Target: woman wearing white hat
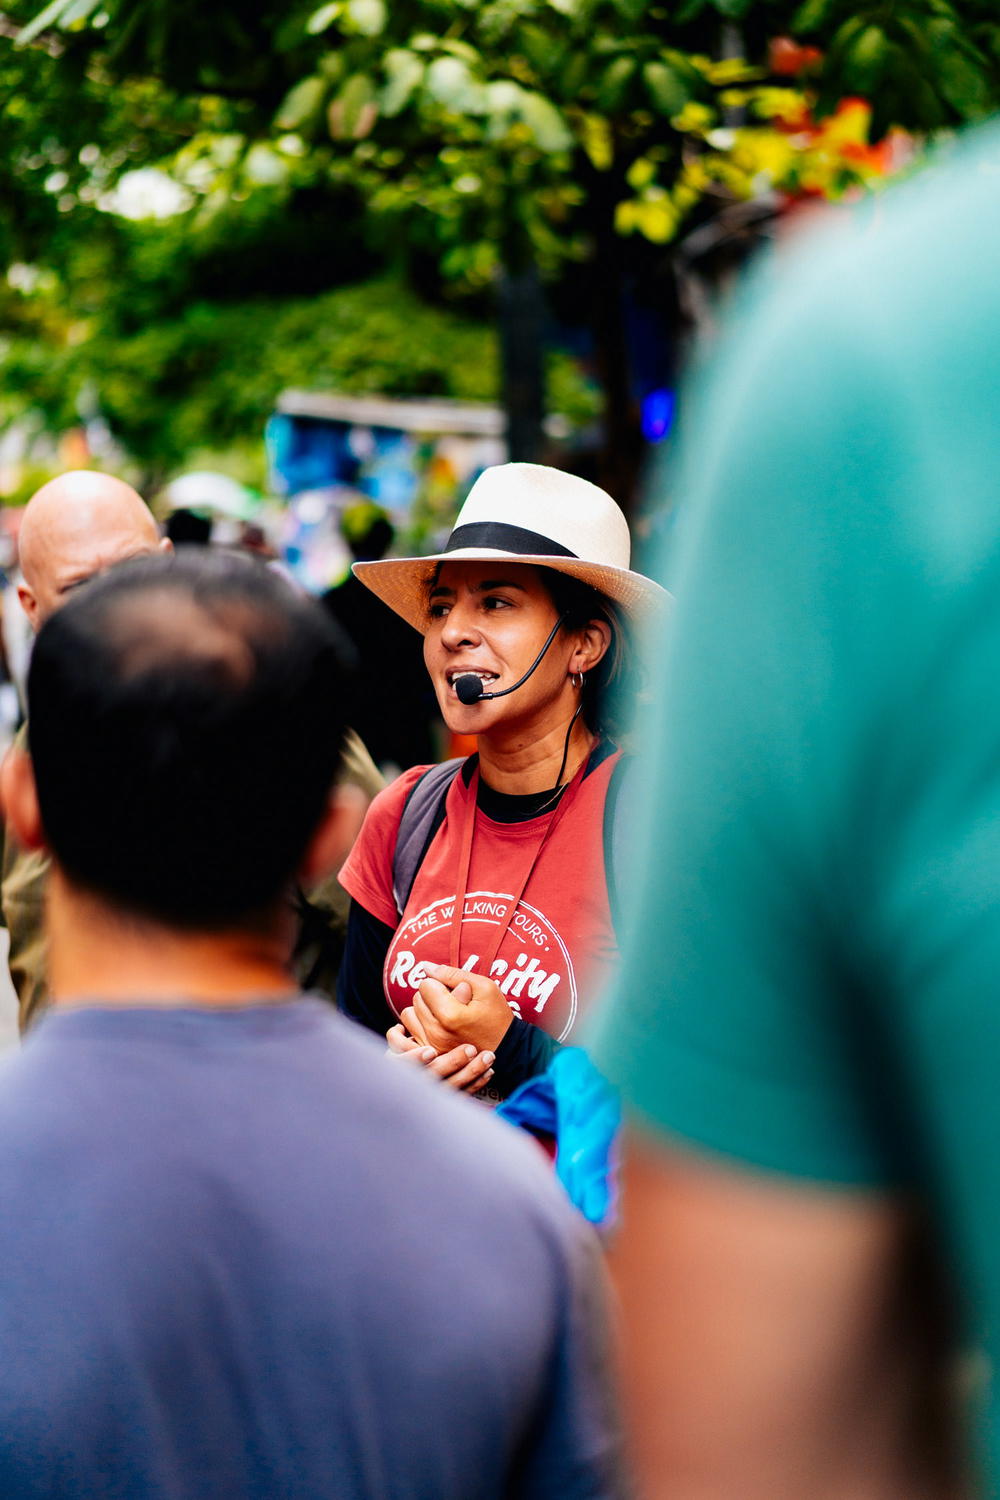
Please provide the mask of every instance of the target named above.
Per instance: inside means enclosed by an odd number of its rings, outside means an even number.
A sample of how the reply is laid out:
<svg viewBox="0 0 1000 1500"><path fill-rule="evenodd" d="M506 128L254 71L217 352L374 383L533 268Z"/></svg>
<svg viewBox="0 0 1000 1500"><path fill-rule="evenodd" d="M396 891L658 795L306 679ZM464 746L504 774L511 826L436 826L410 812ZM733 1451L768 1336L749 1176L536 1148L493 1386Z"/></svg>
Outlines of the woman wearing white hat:
<svg viewBox="0 0 1000 1500"><path fill-rule="evenodd" d="M630 659L629 623L669 597L655 583L630 570L629 526L611 496L585 481L541 465L509 464L485 470L465 502L444 552L433 557L356 564L359 579L424 635L425 661L448 729L478 737L478 754L456 766L408 771L375 799L340 880L354 898L338 995L344 1011L387 1036L393 1051L417 1051L432 1070L459 1087L504 1097L526 1078L544 1070L556 1047L570 1039L579 1016L618 956L606 858L620 753L611 738L613 693L619 695Z"/></svg>

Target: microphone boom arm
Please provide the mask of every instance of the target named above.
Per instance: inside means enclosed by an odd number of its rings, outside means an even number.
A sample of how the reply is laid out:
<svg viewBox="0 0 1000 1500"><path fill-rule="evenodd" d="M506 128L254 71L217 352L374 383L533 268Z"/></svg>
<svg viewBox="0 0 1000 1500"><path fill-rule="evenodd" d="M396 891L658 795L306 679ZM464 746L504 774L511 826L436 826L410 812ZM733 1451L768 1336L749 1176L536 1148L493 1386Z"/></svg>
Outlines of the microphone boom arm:
<svg viewBox="0 0 1000 1500"><path fill-rule="evenodd" d="M557 633L568 617L568 613L564 611L559 617L534 661L522 677L509 688L492 692L484 692L481 679L474 673L465 673L456 678L453 685L460 700L465 706L471 706L478 702L498 698L514 692L527 681L537 668L551 645Z"/></svg>

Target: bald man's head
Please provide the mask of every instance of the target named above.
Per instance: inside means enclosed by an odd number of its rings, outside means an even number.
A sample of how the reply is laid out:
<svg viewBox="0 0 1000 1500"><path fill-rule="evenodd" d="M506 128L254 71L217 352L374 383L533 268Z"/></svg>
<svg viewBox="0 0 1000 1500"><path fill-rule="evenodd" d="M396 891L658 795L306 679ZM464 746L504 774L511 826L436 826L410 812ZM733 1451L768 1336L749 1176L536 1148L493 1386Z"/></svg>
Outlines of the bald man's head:
<svg viewBox="0 0 1000 1500"><path fill-rule="evenodd" d="M137 492L118 478L82 469L61 475L40 488L26 506L19 535L20 568L24 579L17 593L34 631L65 601L76 587L117 563L159 550L170 550L170 541L162 541L151 513Z"/></svg>

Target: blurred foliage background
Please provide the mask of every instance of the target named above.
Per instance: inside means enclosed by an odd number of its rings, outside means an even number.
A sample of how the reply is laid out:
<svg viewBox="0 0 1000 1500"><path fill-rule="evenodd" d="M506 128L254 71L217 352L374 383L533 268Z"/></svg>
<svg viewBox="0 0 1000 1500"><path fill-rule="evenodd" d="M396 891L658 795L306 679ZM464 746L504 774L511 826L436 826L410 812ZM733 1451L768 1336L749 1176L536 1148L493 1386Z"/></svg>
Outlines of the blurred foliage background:
<svg viewBox="0 0 1000 1500"><path fill-rule="evenodd" d="M642 446L628 323L648 311L672 350L685 346L684 274L698 236L741 219L741 206L843 197L885 176L900 161L899 130L921 140L989 114L1000 99L1000 9L994 0L799 0L326 0L213 0L51 0L16 0L0 11L0 421L57 432L100 414L149 488L198 455L223 452L253 479L262 421L282 386L504 400L514 457L539 456L546 409L581 423L602 416L597 475L624 497L633 489Z"/></svg>

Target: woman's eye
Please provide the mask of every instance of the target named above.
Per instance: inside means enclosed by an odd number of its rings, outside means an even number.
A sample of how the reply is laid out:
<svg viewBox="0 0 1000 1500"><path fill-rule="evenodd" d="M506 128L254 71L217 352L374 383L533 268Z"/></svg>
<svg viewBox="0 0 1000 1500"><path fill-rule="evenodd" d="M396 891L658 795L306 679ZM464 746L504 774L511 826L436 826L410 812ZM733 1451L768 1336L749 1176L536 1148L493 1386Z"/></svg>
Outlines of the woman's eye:
<svg viewBox="0 0 1000 1500"><path fill-rule="evenodd" d="M443 618L448 614L449 605L442 603L432 603L429 607L429 612L431 619L437 619Z"/></svg>
<svg viewBox="0 0 1000 1500"><path fill-rule="evenodd" d="M510 607L511 601L500 596L485 596L483 602L483 607L488 610L495 610Z"/></svg>

